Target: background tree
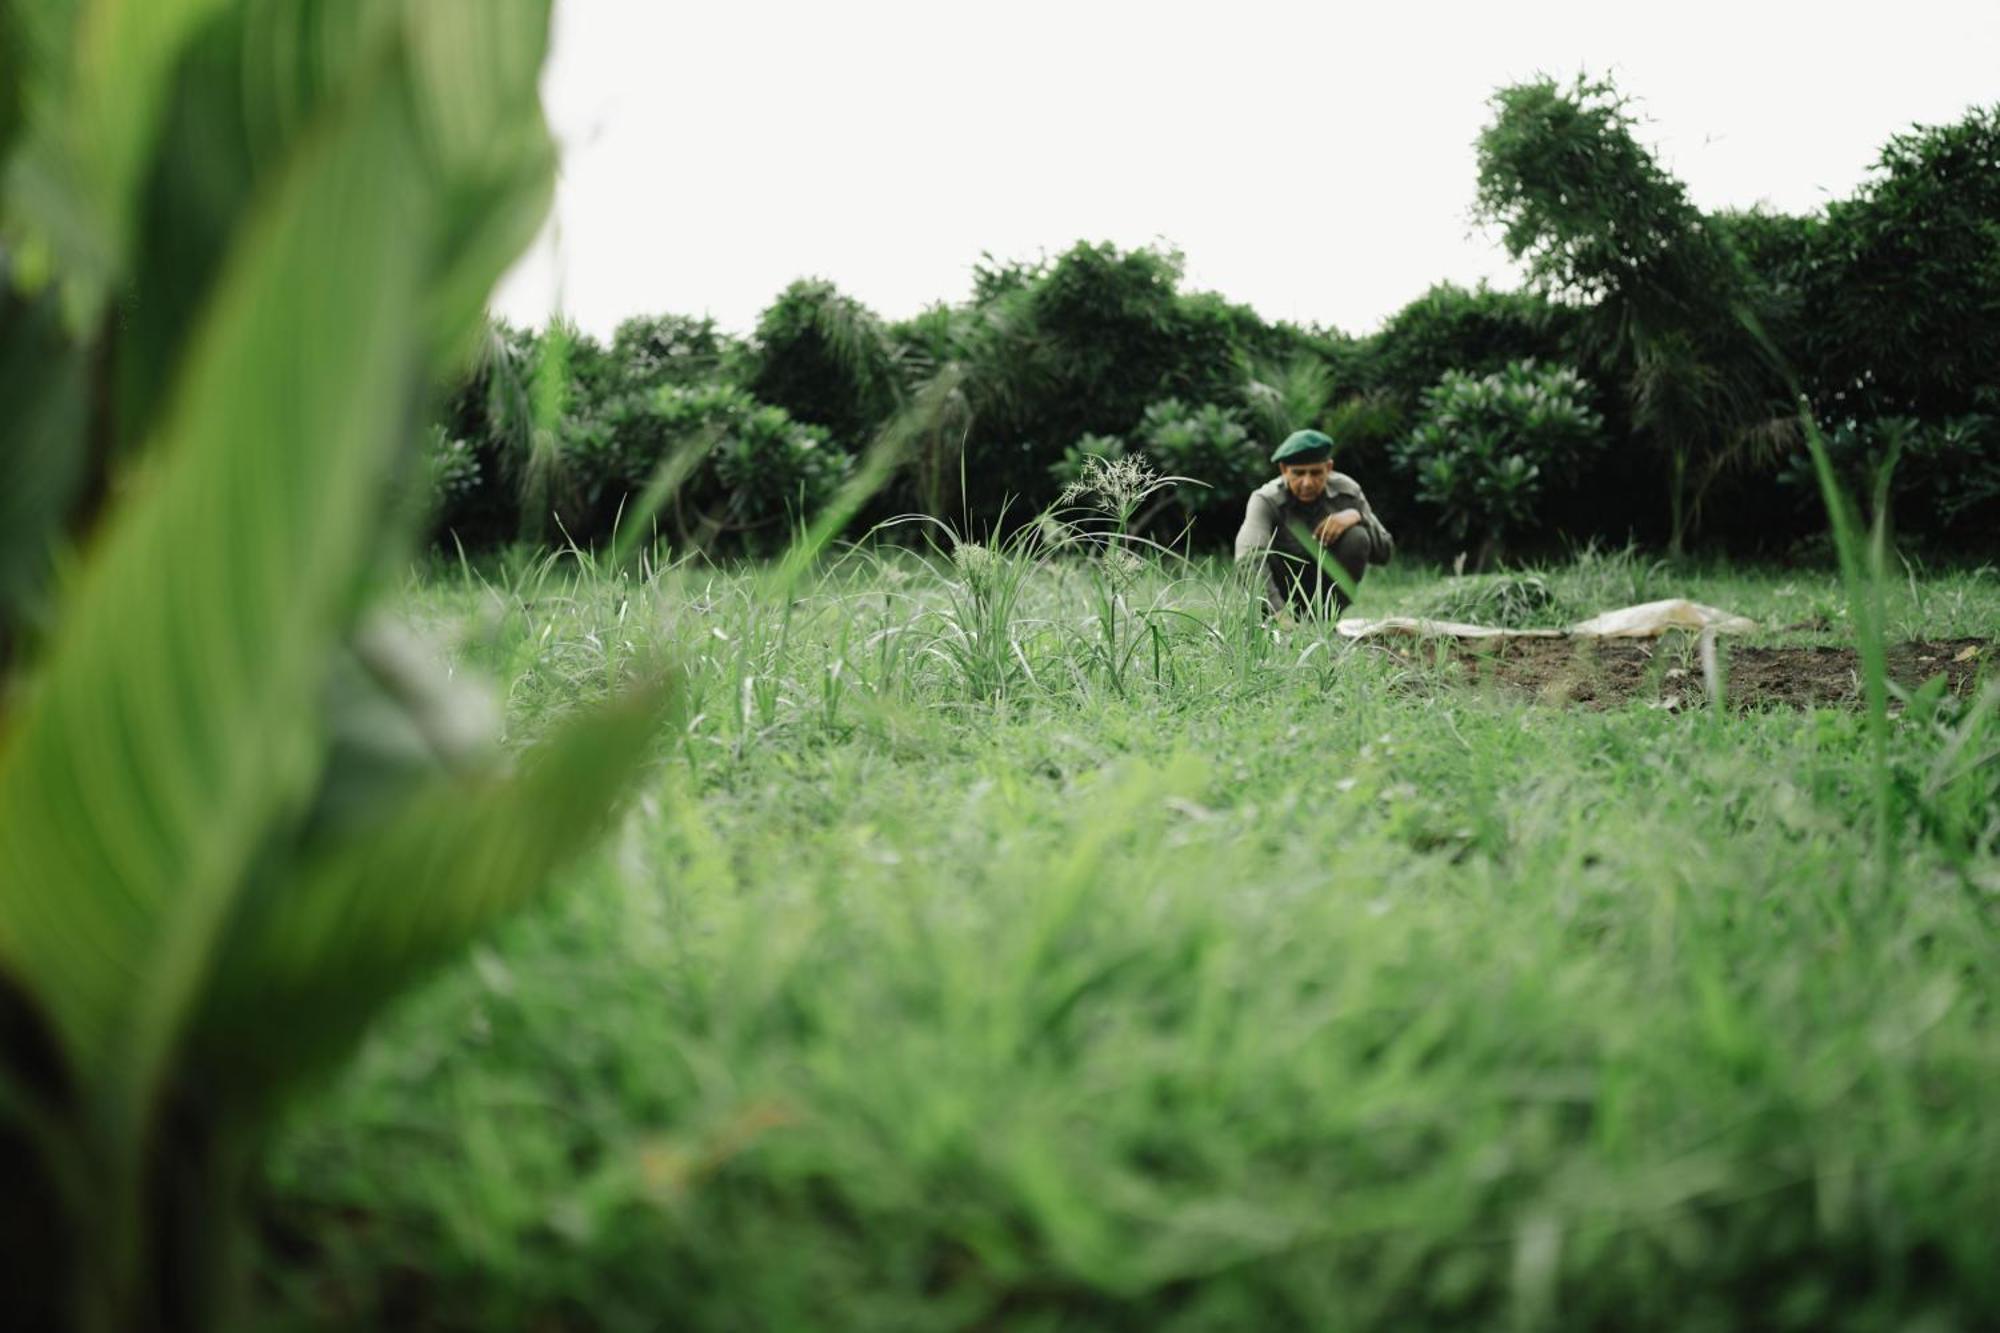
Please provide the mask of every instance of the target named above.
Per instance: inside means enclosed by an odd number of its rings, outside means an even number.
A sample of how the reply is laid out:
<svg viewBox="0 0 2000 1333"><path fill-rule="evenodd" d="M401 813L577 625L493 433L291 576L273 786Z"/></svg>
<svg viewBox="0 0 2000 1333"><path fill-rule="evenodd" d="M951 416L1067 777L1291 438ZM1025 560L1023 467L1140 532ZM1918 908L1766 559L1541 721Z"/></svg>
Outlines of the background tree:
<svg viewBox="0 0 2000 1333"><path fill-rule="evenodd" d="M644 391L668 385L686 387L708 382L730 380L747 373L747 349L741 341L718 328L713 318L665 314L628 317L615 330L610 348L622 389Z"/></svg>
<svg viewBox="0 0 2000 1333"><path fill-rule="evenodd" d="M738 341L704 320L668 315L629 320L604 346L558 320L544 336L506 334L510 355L483 363L456 396L431 456L441 532L472 546L518 534L540 541L593 534L639 482L606 459L662 461L652 395L664 387L733 389L826 435L815 460L849 456L883 438L904 464L863 513L866 521L919 511L979 532L1039 509L1096 449L1145 449L1148 409L1172 399L1183 419L1240 425L1248 458L1305 425L1324 429L1385 514L1419 505L1413 474L1392 461L1423 413L1423 397L1448 371L1479 378L1522 360L1576 367L1611 445L1540 479L1536 531L1547 545L1594 539L1712 543L1773 554L1821 529L1790 389L1804 385L1852 481L1902 439L1899 531L1930 542L1991 545L2000 524L1986 490L1997 388L1995 111L1898 137L1884 151L1878 177L1820 214L1702 213L1635 135L1637 120L1609 83L1540 81L1502 90L1481 145L1479 207L1531 272L1527 291L1434 286L1365 337L1271 321L1211 293L1184 291L1180 256L1169 250L1082 243L1048 259L980 262L968 297L889 325L823 280L794 283L762 315L755 338ZM1192 505L1198 543L1226 539L1215 497ZM764 528L723 523L703 549L724 554ZM508 411L510 372L545 413ZM1186 474L1227 489L1236 467L1219 463Z"/></svg>
<svg viewBox="0 0 2000 1333"><path fill-rule="evenodd" d="M1957 124L1916 129L1892 139L1880 153L1875 174L1852 198L1829 204L1823 221L1809 229L1802 348L1819 414L1833 422L1899 415L1934 421L1973 411L1979 391L2000 386L2000 106L1973 110Z"/></svg>
<svg viewBox="0 0 2000 1333"><path fill-rule="evenodd" d="M540 351L536 334L490 319L482 328L469 369L445 398L432 467L444 470L433 478L442 488L434 501L433 524L461 545L476 549L513 538L523 526L519 503L523 477L533 445L535 418L532 384Z"/></svg>
<svg viewBox="0 0 2000 1333"><path fill-rule="evenodd" d="M1478 214L1501 228L1503 243L1543 292L1587 305L1586 345L1625 382L1634 433L1652 446L1664 465L1669 501L1669 550L1683 550L1709 484L1775 436L1771 423L1784 419L1783 384L1750 303L1753 288L1736 253L1689 200L1685 190L1633 136L1637 120L1611 82L1579 79L1566 88L1547 78L1499 90L1493 99L1496 119L1479 137Z"/></svg>
<svg viewBox="0 0 2000 1333"><path fill-rule="evenodd" d="M1571 349L1583 312L1577 305L1559 304L1534 291L1495 291L1483 284L1472 289L1445 282L1434 286L1390 316L1379 332L1365 340L1358 369L1364 387L1392 393L1411 410L1448 370L1483 377L1520 360L1558 361Z"/></svg>
<svg viewBox="0 0 2000 1333"><path fill-rule="evenodd" d="M748 388L760 400L783 408L796 419L824 427L845 447L865 446L896 408L899 386L892 342L877 315L822 279L794 281L760 317L749 354Z"/></svg>

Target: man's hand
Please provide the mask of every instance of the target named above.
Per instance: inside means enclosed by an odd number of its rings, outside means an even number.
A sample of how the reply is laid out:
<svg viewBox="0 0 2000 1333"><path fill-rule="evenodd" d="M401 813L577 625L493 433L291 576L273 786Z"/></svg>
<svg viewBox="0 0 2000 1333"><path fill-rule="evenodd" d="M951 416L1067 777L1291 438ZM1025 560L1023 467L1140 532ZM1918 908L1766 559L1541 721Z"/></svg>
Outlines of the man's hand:
<svg viewBox="0 0 2000 1333"><path fill-rule="evenodd" d="M1362 516L1358 510L1344 510L1330 515L1319 523L1313 530L1314 537L1322 546L1331 547L1339 537L1352 527L1361 522Z"/></svg>

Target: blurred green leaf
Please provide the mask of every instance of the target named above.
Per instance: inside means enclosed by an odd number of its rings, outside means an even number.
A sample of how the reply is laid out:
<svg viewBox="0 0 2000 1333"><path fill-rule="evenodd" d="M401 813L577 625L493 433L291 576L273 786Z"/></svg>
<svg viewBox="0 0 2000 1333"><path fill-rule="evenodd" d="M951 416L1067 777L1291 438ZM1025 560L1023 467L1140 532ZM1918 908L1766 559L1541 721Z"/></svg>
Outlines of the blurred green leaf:
<svg viewBox="0 0 2000 1333"><path fill-rule="evenodd" d="M457 360L471 354L479 317L495 279L532 239L546 215L553 194L555 147L539 110L538 82L548 39L550 0L430 0L404 6L416 79L417 106L426 152L440 177L453 183L453 199L438 243L428 319L433 348Z"/></svg>
<svg viewBox="0 0 2000 1333"><path fill-rule="evenodd" d="M0 489L0 670L15 657L20 647L12 638L23 625L38 619L34 606L43 593L64 516L83 477L84 380L81 352L64 336L53 299L21 300L8 291L4 265L0 265L0 402L8 405L9 425L0 435L0 475L8 480Z"/></svg>
<svg viewBox="0 0 2000 1333"><path fill-rule="evenodd" d="M388 59L308 135L226 267L147 468L86 569L0 760L0 960L44 1005L83 1084L99 1096L108 1127L131 1144L259 835L306 796L317 743L308 722L325 673L325 648L343 616L371 531L376 489L412 393L418 270L407 233L424 222L427 187L405 103L391 94Z"/></svg>
<svg viewBox="0 0 2000 1333"><path fill-rule="evenodd" d="M224 0L92 0L76 7L31 2L22 6L17 26L42 48L23 82L28 140L8 171L5 225L34 248L50 254L64 279L73 324L86 323L117 278L134 229L135 195L160 124L161 104L185 44ZM48 58L72 8L66 53L60 61Z"/></svg>
<svg viewBox="0 0 2000 1333"><path fill-rule="evenodd" d="M548 34L548 0L105 0L76 11L51 2L4 11L0 147L7 150L0 274L0 390L12 411L0 521L0 660L8 670L0 775L0 1161L32 1177L0 1205L1 1286L26 1285L30 1321L92 1330L215 1327L228 1297L241 1174L287 1087L343 1051L384 1001L532 891L595 833L652 742L661 688L653 683L567 727L514 768L497 751L495 713L416 647L364 620L371 575L413 523L388 497L419 458L417 421L436 374L474 350L490 286L541 221L553 182L553 151L536 86ZM78 495L90 496L88 542L45 624L29 615L78 524Z"/></svg>
<svg viewBox="0 0 2000 1333"><path fill-rule="evenodd" d="M307 852L304 866L253 892L217 956L215 984L200 1022L194 1056L210 1086L229 1087L255 1102L342 1053L384 1002L543 887L550 871L595 840L617 798L654 745L664 693L655 683L582 715L525 756L513 774L492 766L472 775L438 773L402 799L394 813L363 834L354 831Z"/></svg>
<svg viewBox="0 0 2000 1333"><path fill-rule="evenodd" d="M190 46L144 194L134 265L135 297L125 315L120 371L122 427L128 438L145 431L251 198L283 164L328 97L340 96L358 65L391 43L407 49L416 146L433 179L451 184L430 248L423 317L430 356L440 365L469 359L492 278L527 244L546 213L552 187L554 148L538 109L536 77L548 23L547 0L315 1L311 3L234 8Z"/></svg>

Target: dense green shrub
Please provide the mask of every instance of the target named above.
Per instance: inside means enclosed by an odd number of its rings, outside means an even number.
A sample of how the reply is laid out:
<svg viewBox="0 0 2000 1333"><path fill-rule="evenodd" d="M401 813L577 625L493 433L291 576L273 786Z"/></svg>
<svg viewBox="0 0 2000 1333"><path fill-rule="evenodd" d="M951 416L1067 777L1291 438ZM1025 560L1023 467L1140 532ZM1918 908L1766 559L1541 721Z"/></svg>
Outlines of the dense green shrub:
<svg viewBox="0 0 2000 1333"><path fill-rule="evenodd" d="M1321 427L1338 442L1337 466L1361 478L1376 506L1387 514L1408 513L1416 500L1407 475L1393 466L1393 447L1402 440L1421 411L1423 396L1448 371L1485 376L1515 361L1573 362L1573 341L1581 311L1576 307L1554 302L1533 291L1495 291L1483 285L1473 289L1439 283L1392 315L1377 333L1355 342L1336 358L1342 393Z"/></svg>
<svg viewBox="0 0 2000 1333"><path fill-rule="evenodd" d="M1447 283L1438 284L1391 316L1380 331L1366 340L1360 368L1367 389L1388 393L1408 411L1449 370L1482 377L1519 360L1558 361L1574 355L1571 341L1579 316L1578 307L1558 304L1530 291L1494 291L1482 284L1473 290Z"/></svg>
<svg viewBox="0 0 2000 1333"><path fill-rule="evenodd" d="M1258 439L1275 445L1297 429L1325 429L1340 387L1338 364L1325 347L1307 345L1296 348L1283 359L1252 362L1250 380L1244 385L1243 396L1248 418Z"/></svg>
<svg viewBox="0 0 2000 1333"><path fill-rule="evenodd" d="M1135 434L1156 470L1163 475L1187 479L1172 491L1174 507L1190 519L1233 508L1240 511L1246 494L1267 478L1271 469L1262 450L1236 414L1214 403L1193 408L1174 398L1148 405Z"/></svg>
<svg viewBox="0 0 2000 1333"><path fill-rule="evenodd" d="M1239 403L1248 385L1258 380L1259 366L1284 367L1317 359L1321 349L1317 341L1290 326L1266 324L1251 307L1233 302L1214 292L1182 292L1169 311L1169 354L1159 385L1167 394L1198 403Z"/></svg>
<svg viewBox="0 0 2000 1333"><path fill-rule="evenodd" d="M853 461L824 428L804 423L715 375L728 373L741 347L715 330L712 321L665 317L626 321L608 349L570 328L557 328L562 353L552 357L550 339L495 325L474 368L452 393L428 458L433 541L474 549L506 541L525 528L586 545L604 539L677 455L687 468L670 489L659 526L674 539L725 551L779 537L788 515L809 513L834 491ZM538 452L531 422L538 396L546 400L548 446ZM536 381L544 373L557 376L555 392ZM539 457L540 476L530 485L530 457Z"/></svg>
<svg viewBox="0 0 2000 1333"><path fill-rule="evenodd" d="M586 412L630 390L624 368L611 350L565 316L558 316L542 334L537 345L537 367L551 355L559 357L564 381L562 398L577 411Z"/></svg>
<svg viewBox="0 0 2000 1333"><path fill-rule="evenodd" d="M1989 409L1930 423L1902 415L1841 424L1823 433L1824 444L1847 492L1862 496L1872 495L1879 470L1893 462L1891 504L1895 528L1904 535L1956 543L1975 543L2000 529L2000 409L1988 394ZM1811 458L1802 448L1784 459L1775 481L1790 493L1796 531L1804 535L1815 531L1812 521L1820 496Z"/></svg>
<svg viewBox="0 0 2000 1333"><path fill-rule="evenodd" d="M450 516L460 511L483 492L483 469L477 452L472 444L466 440L448 437L442 428L433 427L426 458L434 514L449 526Z"/></svg>
<svg viewBox="0 0 2000 1333"><path fill-rule="evenodd" d="M1251 310L1205 294L1181 295L1182 260L1176 252L1080 244L1048 264L989 270L979 281L980 298L960 329L956 352L966 368L972 416L965 442L971 485L965 502L974 519L996 519L1007 495L1043 500L1050 468L1060 464L1070 443L1086 435L1133 435L1149 405L1171 396L1196 405L1241 405L1253 355L1274 358L1299 345L1302 335L1264 326Z"/></svg>
<svg viewBox="0 0 2000 1333"><path fill-rule="evenodd" d="M443 440L463 442L470 459L458 468L457 484L445 490L433 471L430 512L434 539L476 550L515 538L521 527L520 500L522 474L531 450L534 411L530 387L539 353L538 335L498 321L488 321L480 336L473 361L445 399L439 427Z"/></svg>
<svg viewBox="0 0 2000 1333"><path fill-rule="evenodd" d="M699 391L666 391L663 396L670 412L688 421L701 421L703 429L721 427L708 458L731 515L742 522L759 522L788 513L811 511L830 498L851 467L851 454L832 443L824 429L793 421L783 409L740 396L712 407L689 401Z"/></svg>
<svg viewBox="0 0 2000 1333"><path fill-rule="evenodd" d="M1182 274L1181 256L1144 249L1121 253L1110 245L1079 245L1060 257L1040 280L1026 290L1023 311L1045 351L1051 394L1031 407L1055 429L1044 433L1059 441L1092 430L1129 430L1147 406L1182 369L1176 356L1177 286Z"/></svg>
<svg viewBox="0 0 2000 1333"><path fill-rule="evenodd" d="M1549 474L1574 466L1602 444L1602 418L1588 405L1589 387L1573 369L1521 361L1481 378L1449 371L1425 396L1423 420L1396 449L1396 462L1414 480L1416 499L1436 516L1438 528L1455 541L1476 543L1477 564L1499 554L1509 539L1534 522Z"/></svg>
<svg viewBox="0 0 2000 1333"><path fill-rule="evenodd" d="M1084 478L1089 459L1113 461L1127 456L1127 448L1124 439L1118 436L1086 434L1065 449L1062 457L1049 466L1050 477L1062 488L1067 489Z"/></svg>
<svg viewBox="0 0 2000 1333"><path fill-rule="evenodd" d="M980 280L982 296L961 328L958 355L968 369L975 410L966 444L975 475L968 501L976 515L997 516L1003 493L1038 499L1039 480L1069 442L1088 434L1118 435L1134 430L1147 404L1172 392L1164 386L1176 379L1175 332L1180 256L1146 249L1122 252L1109 245L1080 244L1046 265L1003 269Z"/></svg>
<svg viewBox="0 0 2000 1333"><path fill-rule="evenodd" d="M760 317L749 357L748 389L764 402L781 407L798 420L824 427L847 448L859 448L868 442L896 409L900 384L892 340L879 318L861 303L839 292L832 283L818 279L793 282Z"/></svg>
<svg viewBox="0 0 2000 1333"><path fill-rule="evenodd" d="M1196 407L1171 397L1148 405L1130 438L1096 434L1080 436L1049 469L1050 476L1068 490L1087 478L1093 460L1108 462L1132 456L1142 458L1154 474L1176 482L1159 490L1156 501L1134 517L1141 525L1170 511L1181 519L1175 534L1190 522L1216 526L1222 517L1239 510L1247 493L1265 479L1270 469L1263 449L1237 413L1216 403Z"/></svg>
<svg viewBox="0 0 2000 1333"><path fill-rule="evenodd" d="M605 538L664 468L680 474L682 480L671 488L658 524L670 537L712 549L774 545L788 536L788 519L808 514L830 497L851 467L851 455L833 443L826 429L796 421L782 408L759 402L740 388L711 384L690 387L669 386L617 398L596 414L570 418L563 434L564 465L573 508L565 514L565 529L579 542Z"/></svg>
<svg viewBox="0 0 2000 1333"><path fill-rule="evenodd" d="M618 377L618 389L628 392L649 390L666 385L689 386L719 380L728 381L748 372L745 344L718 328L713 318L665 314L628 318L616 328L609 351Z"/></svg>
<svg viewBox="0 0 2000 1333"><path fill-rule="evenodd" d="M1348 397L1325 413L1323 430L1336 441L1339 461L1344 467L1358 459L1365 465L1369 461L1387 459L1389 447L1403 436L1408 428L1415 402L1407 408L1394 393L1384 390L1374 390Z"/></svg>
<svg viewBox="0 0 2000 1333"><path fill-rule="evenodd" d="M1994 506L2000 444L1991 424L2000 383L2000 129L2000 108L1976 109L1957 124L1921 128L1893 139L1881 154L1877 176L1850 198L1808 217L1736 212L1711 219L1746 264L1763 330L1812 403L1845 484L1865 495L1892 442L1900 449L1892 490L1897 529L1907 539L1989 548L2000 525ZM1819 530L1820 517L1810 463L1801 442L1786 439L1777 459L1731 487L1719 516L1724 531L1741 542L1758 535L1796 542Z"/></svg>

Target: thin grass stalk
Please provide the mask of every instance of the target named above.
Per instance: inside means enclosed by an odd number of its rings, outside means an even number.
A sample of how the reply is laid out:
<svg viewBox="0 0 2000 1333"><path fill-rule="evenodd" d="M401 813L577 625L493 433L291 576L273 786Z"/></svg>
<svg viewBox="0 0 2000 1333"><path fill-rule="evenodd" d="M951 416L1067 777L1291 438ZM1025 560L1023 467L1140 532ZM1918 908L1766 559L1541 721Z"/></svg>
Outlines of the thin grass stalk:
<svg viewBox="0 0 2000 1333"><path fill-rule="evenodd" d="M1897 458L1894 447L1876 475L1876 510L1868 536L1862 536L1860 518L1836 475L1823 438L1809 410L1802 410L1801 420L1831 526L1855 633L1862 678L1869 757L1869 788L1876 872L1880 889L1886 890L1892 881L1897 847L1893 807L1894 787L1889 755L1888 683L1884 629L1883 580L1885 576L1886 520L1889 479Z"/></svg>
<svg viewBox="0 0 2000 1333"><path fill-rule="evenodd" d="M677 494L713 449L720 438L720 428L711 428L686 439L659 463L628 514L622 508L614 527L612 544L608 560L613 569L624 569L634 553L657 534L657 515Z"/></svg>
<svg viewBox="0 0 2000 1333"><path fill-rule="evenodd" d="M1351 601L1358 599L1359 593L1358 584L1318 541L1304 525L1296 522L1291 525L1292 534L1309 553L1318 570L1331 579L1345 596Z"/></svg>

